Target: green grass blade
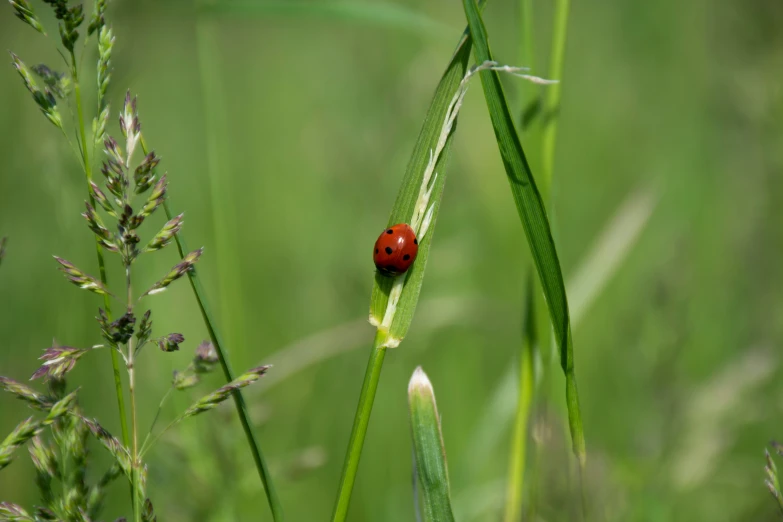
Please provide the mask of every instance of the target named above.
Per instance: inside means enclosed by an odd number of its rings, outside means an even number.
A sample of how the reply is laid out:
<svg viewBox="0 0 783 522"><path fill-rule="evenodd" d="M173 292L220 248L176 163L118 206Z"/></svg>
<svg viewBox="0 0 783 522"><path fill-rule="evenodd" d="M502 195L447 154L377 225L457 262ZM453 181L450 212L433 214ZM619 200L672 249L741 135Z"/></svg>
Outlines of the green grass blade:
<svg viewBox="0 0 783 522"><path fill-rule="evenodd" d="M284 520L282 507L261 449L250 423L248 410L241 390L237 389L232 392L238 416L252 453L253 459L264 488L274 521L278 522ZM218 354L224 377L228 383L233 381L235 375L231 367L227 351L215 323L214 318L209 308L201 282L195 270L189 270L188 278L210 338ZM188 251L180 231L175 237L178 251L182 259ZM168 220L172 219L175 214L169 209L168 198L164 200L163 206Z"/></svg>
<svg viewBox="0 0 783 522"><path fill-rule="evenodd" d="M546 202L552 180L554 167L554 157L557 133L557 125L559 112L561 84L554 84L545 91L542 111L545 116L542 137L542 161L541 192L544 196ZM557 0L556 4L551 57L550 62L549 78L561 80L562 76L570 0Z"/></svg>
<svg viewBox="0 0 783 522"><path fill-rule="evenodd" d="M264 488L273 518L276 522L284 520L281 504L260 446L252 429L246 404L241 389L233 390L233 397L238 416L252 453L254 463ZM235 375L230 363L227 350L215 322L214 317L208 304L204 290L196 270L188 270L188 278L210 338L218 354L220 363L226 382L234 381ZM181 232L174 236L179 256L183 259L189 251ZM175 215L171 210L169 203L169 196L162 203L168 221L172 219ZM141 143L144 154L148 154L149 150L142 134Z"/></svg>
<svg viewBox="0 0 783 522"><path fill-rule="evenodd" d="M471 50L471 39L465 33L437 88L409 162L388 222L388 226L400 223L411 223L419 193L431 152L435 150L450 105L466 72ZM404 338L411 323L421 289L425 269L446 177L446 165L456 127L455 123L435 164L434 172L438 175L434 181L430 201L433 206L433 213L429 231L423 238L419 238L419 249L416 261L408 271L393 320L389 328L389 336L398 341ZM373 324L380 325L385 315L394 278L376 274L371 300L370 319Z"/></svg>
<svg viewBox="0 0 783 522"><path fill-rule="evenodd" d="M428 256L445 180L445 166L456 125L456 121L442 146L441 153L437 155L434 170L439 175L430 181L431 193L429 200L433 212L428 233L419 239L419 249L416 261L404 276L393 278L376 275L371 299L370 322L379 327L369 360L349 442L332 518L333 522L343 522L346 518L364 441L386 349L390 340L400 341L404 336L411 322L420 293L425 265ZM431 153L435 150L450 106L466 72L472 44L467 29L459 42L456 50L437 87L409 163L388 223L392 224L412 221L414 211ZM392 322L388 327L381 327L389 301L389 295L395 280L404 281Z"/></svg>
<svg viewBox="0 0 783 522"><path fill-rule="evenodd" d="M408 395L417 476L421 494L421 506L425 522L453 522L454 518L452 510L445 448L442 437L440 421L433 388L426 374L419 366L414 372L409 384Z"/></svg>
<svg viewBox="0 0 783 522"><path fill-rule="evenodd" d="M583 469L586 457L584 437L578 398L568 306L562 273L544 205L529 167L510 113L497 72L489 70L480 72L486 101L515 202L531 251L542 286L544 290L566 380L566 399L573 450ZM474 0L463 0L466 14L475 44L476 56L480 62L492 60L484 25Z"/></svg>
<svg viewBox="0 0 783 522"><path fill-rule="evenodd" d="M519 379L517 403L517 409L512 438L512 450L509 465L506 486L507 490L504 522L516 522L522 519L522 497L524 490L524 478L527 456L528 427L531 416L531 410L534 388L534 355L537 341L536 337L535 318L536 309L534 305L534 280L531 272L525 288L525 315L522 327L523 340L519 364Z"/></svg>

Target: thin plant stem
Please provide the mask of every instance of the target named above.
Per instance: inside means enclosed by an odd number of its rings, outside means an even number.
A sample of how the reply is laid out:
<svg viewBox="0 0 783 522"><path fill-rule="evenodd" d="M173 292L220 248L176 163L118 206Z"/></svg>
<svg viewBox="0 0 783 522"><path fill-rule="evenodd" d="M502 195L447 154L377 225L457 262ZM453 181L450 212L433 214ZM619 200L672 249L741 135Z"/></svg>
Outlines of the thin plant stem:
<svg viewBox="0 0 783 522"><path fill-rule="evenodd" d="M241 390L234 390L232 394L239 419L248 442L259 477L265 490L269 506L275 522L280 522L284 520L283 509L266 462L250 423L246 404ZM226 382L234 381L234 374L228 358L228 354L206 298L204 290L196 270L189 270L187 276L201 313L210 338L216 350ZM180 232L174 236L180 258L184 258L188 250L182 233ZM162 205L169 221L175 216L170 208L168 195ZM140 143L145 154L149 152L142 134Z"/></svg>
<svg viewBox="0 0 783 522"><path fill-rule="evenodd" d="M533 0L521 0L520 5L520 24L522 35L520 42L520 60L519 65L523 65L529 68L532 73L536 75L533 30ZM521 107L526 107L528 101L532 101L537 98L541 90L539 86L528 82L519 82L521 94ZM526 91L532 94L527 101L524 95Z"/></svg>
<svg viewBox="0 0 783 522"><path fill-rule="evenodd" d="M174 388L170 387L166 392L162 398L157 409L157 410L144 441L143 441L139 451L140 455L143 455L148 442L149 441L159 417L165 402L171 393Z"/></svg>
<svg viewBox="0 0 783 522"><path fill-rule="evenodd" d="M535 322L536 316L548 318L546 304L542 308L536 306L537 302L534 298L534 292L542 293L540 285L530 274L526 287L526 304L525 319L523 323L523 341L520 346L519 357L519 374L517 406L512 437L511 457L508 468L506 500L503 522L516 522L522 519L522 506L525 483L529 428L532 409L533 394L535 390L533 366L535 350L539 349L534 335L537 330ZM522 35L520 42L520 63L530 68L535 73L535 65L533 29L533 9L532 0L520 0L520 24ZM540 87L520 81L520 88L531 91L528 101L532 102L539 96ZM526 107L528 102L522 91L521 106Z"/></svg>
<svg viewBox="0 0 783 522"><path fill-rule="evenodd" d="M553 24L553 31L550 61L549 77L560 81L546 90L542 111L544 122L544 127L542 133L542 174L539 186L542 197L550 212L552 211L551 188L554 173L555 155L560 108L561 92L570 5L570 0L556 0ZM543 372L543 389L548 392L552 384L551 370L554 351L548 341L543 338L540 346L542 350ZM578 458L579 485L583 520L587 520L587 504L585 486L585 458ZM543 299L539 299L539 309L544 310L545 305ZM570 382L567 375L567 391L570 385L575 388L575 382ZM543 461L540 454L536 460L539 464ZM542 452L543 448L539 445L535 451Z"/></svg>
<svg viewBox="0 0 783 522"><path fill-rule="evenodd" d="M523 323L523 339L520 360L517 407L512 440L512 456L509 462L506 503L503 522L518 522L522 517L522 504L524 489L524 478L527 456L527 444L532 401L534 389L534 374L533 370L534 356L537 341L536 336L534 289L534 280L531 272L526 285L525 316Z"/></svg>
<svg viewBox="0 0 783 522"><path fill-rule="evenodd" d="M343 522L347 516L351 496L359 464L360 458L379 381L386 350L382 345L386 339L386 333L379 330L376 335L368 363L361 391L341 477L337 499L332 518L332 522Z"/></svg>
<svg viewBox="0 0 783 522"><path fill-rule="evenodd" d="M570 0L557 0L555 9L552 48L550 60L549 78L560 81L546 88L543 110L545 124L542 140L542 175L538 185L543 201L550 202L549 194L553 175L555 150L557 134L560 98L567 31Z"/></svg>
<svg viewBox="0 0 783 522"><path fill-rule="evenodd" d="M81 145L81 157L86 178L90 204L95 208L95 202L90 185L92 178L92 165L90 160L86 134L81 92L75 55L71 51L72 78L77 109L78 127ZM122 442L127 448L129 443L129 436L123 386L118 355L115 350L109 350L111 359L121 427ZM102 249L96 237L96 253L98 262L100 282L108 288L106 268ZM110 299L109 295L103 295L104 309L110 322L112 316Z"/></svg>
<svg viewBox="0 0 783 522"><path fill-rule="evenodd" d="M135 386L135 353L133 342L133 336L127 342L127 362L129 381L129 391L131 407L132 453L132 465L133 507L134 521L141 522L141 496L139 470L141 465L139 456L137 412ZM133 303L131 273L131 267L129 263L125 269L126 275L127 303L128 311L132 310Z"/></svg>

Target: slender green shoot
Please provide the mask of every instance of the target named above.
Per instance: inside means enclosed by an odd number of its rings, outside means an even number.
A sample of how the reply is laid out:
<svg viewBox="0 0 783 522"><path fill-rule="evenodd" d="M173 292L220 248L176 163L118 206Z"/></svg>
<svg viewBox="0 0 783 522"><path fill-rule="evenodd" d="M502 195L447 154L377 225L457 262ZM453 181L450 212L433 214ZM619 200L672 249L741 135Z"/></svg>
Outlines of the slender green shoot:
<svg viewBox="0 0 783 522"><path fill-rule="evenodd" d="M77 111L79 138L81 149L82 166L86 177L88 193L90 203L94 208L96 203L91 189L92 175L92 165L89 154L90 147L88 143L92 143L93 139L88 142L86 134L86 129L80 85L78 74L78 67L75 55L72 50L70 55L72 76ZM122 442L124 446L129 447L130 440L120 366L118 353L114 350L109 350L110 354L117 398L118 412L120 418ZM102 248L96 237L96 252L99 269L99 277L102 285L108 288L105 262ZM112 317L110 296L103 294L104 308L109 322Z"/></svg>
<svg viewBox="0 0 783 522"><path fill-rule="evenodd" d="M566 380L566 399L573 450L583 475L586 461L585 445L574 366L573 348L568 306L562 273L543 201L527 161L514 125L497 72L493 70L481 71L482 83L489 112L495 131L498 144L517 209L534 259L536 268L545 294ZM480 62L493 62L483 21L474 0L462 0L475 44L475 53Z"/></svg>
<svg viewBox="0 0 783 522"><path fill-rule="evenodd" d="M266 493L268 503L274 519L277 522L284 520L283 509L259 443L251 426L248 411L244 398L240 389L234 389L232 393L238 416L249 445L258 474ZM187 274L193 293L198 305L210 338L219 357L221 367L226 381L233 382L235 374L230 363L227 350L218 329L207 300L206 295L196 270L188 270ZM181 232L174 236L180 258L184 258L189 251ZM169 202L170 197L166 197L163 201L163 208L168 220L173 219L175 215L171 210ZM140 141L144 154L150 153L142 134Z"/></svg>
<svg viewBox="0 0 783 522"><path fill-rule="evenodd" d="M417 481L421 491L421 504L424 522L454 522L454 518L451 503L446 453L441 430L441 425L433 388L427 376L419 366L414 372L409 383L408 395L415 460Z"/></svg>
<svg viewBox="0 0 783 522"><path fill-rule="evenodd" d="M522 506L524 487L524 475L526 466L528 431L534 387L534 354L537 340L536 334L534 298L534 280L531 273L525 288L525 317L523 321L523 339L520 359L517 407L512 438L512 449L507 478L507 491L504 518L504 522L516 522L522 519Z"/></svg>
<svg viewBox="0 0 783 522"><path fill-rule="evenodd" d="M350 442L340 482L340 488L332 519L334 521L342 521L346 519L350 500L357 472L374 400L380 378L381 370L387 348L383 346L386 336L379 330L376 335L367 367L361 391L350 438Z"/></svg>
<svg viewBox="0 0 783 522"><path fill-rule="evenodd" d="M546 90L543 106L544 124L542 140L542 175L539 181L541 193L544 201L549 201L549 196L553 175L560 104L561 85L557 84ZM570 0L556 0L553 37L550 60L549 77L562 81Z"/></svg>

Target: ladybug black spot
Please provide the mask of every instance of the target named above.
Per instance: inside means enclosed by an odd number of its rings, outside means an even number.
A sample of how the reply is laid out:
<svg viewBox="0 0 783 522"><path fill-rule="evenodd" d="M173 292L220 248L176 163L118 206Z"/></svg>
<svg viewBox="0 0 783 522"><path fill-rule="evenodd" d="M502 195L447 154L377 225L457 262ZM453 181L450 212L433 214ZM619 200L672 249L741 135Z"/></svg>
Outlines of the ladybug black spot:
<svg viewBox="0 0 783 522"><path fill-rule="evenodd" d="M418 245L418 240L416 239L414 239L414 244Z"/></svg>
<svg viewBox="0 0 783 522"><path fill-rule="evenodd" d="M392 233L393 235L393 231L391 229L387 229L386 232L386 233L391 235Z"/></svg>
<svg viewBox="0 0 783 522"><path fill-rule="evenodd" d="M410 255L409 254L405 254L402 259L406 261L410 259Z"/></svg>
<svg viewBox="0 0 783 522"><path fill-rule="evenodd" d="M385 251L387 255L391 255L393 251L394 250L390 247L387 247L386 246Z"/></svg>
<svg viewBox="0 0 783 522"><path fill-rule="evenodd" d="M378 254L379 250L376 248L374 251L375 254Z"/></svg>

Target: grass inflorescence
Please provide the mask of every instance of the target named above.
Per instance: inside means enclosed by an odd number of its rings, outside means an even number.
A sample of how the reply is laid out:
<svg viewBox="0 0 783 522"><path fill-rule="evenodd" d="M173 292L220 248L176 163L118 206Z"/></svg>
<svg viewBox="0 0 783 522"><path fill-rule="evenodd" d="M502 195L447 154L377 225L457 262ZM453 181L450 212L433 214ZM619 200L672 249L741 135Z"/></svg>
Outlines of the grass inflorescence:
<svg viewBox="0 0 783 522"><path fill-rule="evenodd" d="M141 123L136 99L127 91L118 118L121 138L117 139L108 134L111 57L115 39L105 20L106 1L97 0L88 26L82 5L69 5L66 0L48 2L59 25L61 53L67 67L64 73L42 64L30 68L15 54L11 53L12 64L44 116L61 131L77 157L87 179L88 195L82 215L95 240L99 268L97 277L61 256L54 259L69 282L104 298L97 315L100 344L80 348L53 343L40 357L41 365L31 376L48 384L49 391L44 394L5 376L0 379L1 388L47 414L40 421L32 417L20 423L0 445L0 469L10 464L16 451L27 444L36 472L36 480L45 506L36 508L63 520L81 520L98 516L108 484L123 473L129 481L133 520L156 520L147 489L147 466L141 456L157 439L147 437L148 445L142 448L137 402L138 356L146 346L155 345L163 352L177 352L186 339L179 333L154 334L151 309L141 308L151 296L161 293L181 277L192 273L204 249L181 254L182 259L149 288L135 291L134 265L141 256L163 250L173 242L183 225L183 215L169 216L160 229L147 239L140 234L141 224L156 218L156 213L165 203L169 188L167 176L159 171L160 158L152 151L142 151ZM81 358L98 350L111 352L122 431L121 441L80 409L77 399L78 389L66 394L66 378ZM81 56L77 56L76 41L96 35L98 55L96 92L98 105L92 128L88 130L80 78ZM171 424L211 409L241 388L255 382L268 368L259 366L197 402ZM186 389L198 383L198 375L212 371L219 356L210 343L201 344L188 371L189 385L184 387L176 374L171 389ZM93 486L86 483L89 461L86 446L90 433L115 460ZM41 33L43 27L28 2L11 2L18 18ZM107 282L106 261L116 259L125 277L117 288ZM59 106L72 100L77 109L72 129L67 129ZM100 169L102 183L95 182L93 164L98 146L106 156ZM129 416L120 373L120 360L124 364L128 380ZM25 517L27 512L21 507L6 503L7 516ZM112 303L123 311L119 317L112 317ZM0 242L0 259L5 252L5 239ZM157 418L168 394L162 399ZM54 490L55 477L60 491Z"/></svg>

